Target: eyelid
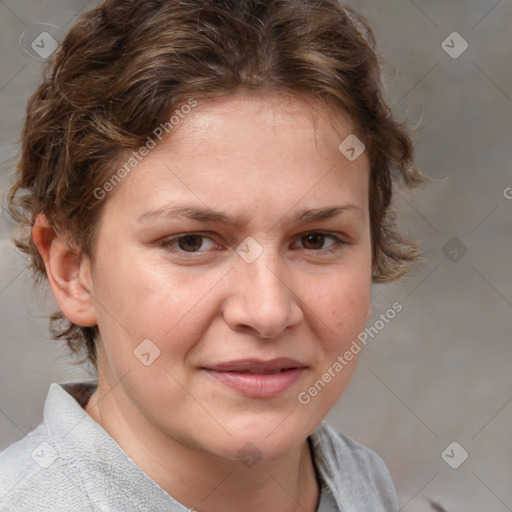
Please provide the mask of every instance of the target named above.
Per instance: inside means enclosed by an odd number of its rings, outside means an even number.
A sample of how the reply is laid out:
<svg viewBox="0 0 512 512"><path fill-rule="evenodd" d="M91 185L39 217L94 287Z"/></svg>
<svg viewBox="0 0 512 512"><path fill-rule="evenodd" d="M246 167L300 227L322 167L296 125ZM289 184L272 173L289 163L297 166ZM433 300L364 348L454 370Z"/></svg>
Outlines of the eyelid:
<svg viewBox="0 0 512 512"><path fill-rule="evenodd" d="M163 239L159 241L159 246L172 253L180 256L189 257L197 257L203 254L206 254L210 251L201 251L189 252L173 247L174 243L183 238L196 235L210 240L217 245L216 249L219 249L219 245L211 235L211 232L202 232L187 232L171 236ZM297 235L293 244L296 244L303 237L311 234L322 235L333 239L334 243L328 247L323 249L314 249L300 248L309 253L314 253L319 255L327 253L333 253L343 248L343 246L351 244L346 239L347 237L339 233L321 230L309 230Z"/></svg>
<svg viewBox="0 0 512 512"><path fill-rule="evenodd" d="M304 248L304 250L313 253L321 254L322 253L328 252L332 253L339 249L343 246L350 244L347 240L338 233L334 232L319 230L311 230L301 234L297 236L297 242L303 237L312 234L317 234L333 238L335 242L330 246L324 249L317 250Z"/></svg>
<svg viewBox="0 0 512 512"><path fill-rule="evenodd" d="M174 248L172 245L181 239L191 236L197 235L210 240L218 246L217 242L206 232L186 232L162 239L158 243L159 246L172 253L180 255L185 255L185 257L194 257L194 255L200 255L205 253L208 251L202 251L190 252L184 251L178 248Z"/></svg>

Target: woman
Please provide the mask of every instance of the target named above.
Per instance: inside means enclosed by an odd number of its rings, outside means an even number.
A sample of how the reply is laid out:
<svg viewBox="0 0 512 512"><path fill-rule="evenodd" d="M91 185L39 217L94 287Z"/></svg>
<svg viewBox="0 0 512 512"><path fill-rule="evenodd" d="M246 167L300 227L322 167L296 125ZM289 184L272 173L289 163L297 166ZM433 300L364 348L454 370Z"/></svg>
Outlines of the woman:
<svg viewBox="0 0 512 512"><path fill-rule="evenodd" d="M388 470L379 456L323 421L348 384L361 349L360 336L371 313L371 283L394 280L404 274L416 259L416 249L394 232L389 207L395 181L412 187L422 181L414 165L411 141L383 100L374 36L364 17L335 0L307 1L107 0L80 18L62 43L41 84L28 103L17 180L9 195L11 214L26 228L16 244L31 257L36 276L47 279L61 310L52 316L52 333L95 366L98 378L88 383L52 384L46 401L44 421L35 431L0 454L3 471L0 492L2 509L74 510L321 511L398 511L396 496Z"/></svg>

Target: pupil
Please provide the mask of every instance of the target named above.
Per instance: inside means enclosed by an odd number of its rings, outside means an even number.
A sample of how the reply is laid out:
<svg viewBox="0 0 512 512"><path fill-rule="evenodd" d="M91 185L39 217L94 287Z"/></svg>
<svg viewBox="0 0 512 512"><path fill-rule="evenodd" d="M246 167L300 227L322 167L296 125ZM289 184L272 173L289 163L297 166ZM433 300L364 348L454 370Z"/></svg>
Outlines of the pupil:
<svg viewBox="0 0 512 512"><path fill-rule="evenodd" d="M324 235L320 234L309 234L304 237L303 240L304 245L309 249L318 249L322 247L323 243L323 239ZM315 247L307 247L309 243L310 245L317 246Z"/></svg>
<svg viewBox="0 0 512 512"><path fill-rule="evenodd" d="M187 252L193 252L197 250L201 247L201 237L197 235L189 235L179 239L178 244L181 249Z"/></svg>

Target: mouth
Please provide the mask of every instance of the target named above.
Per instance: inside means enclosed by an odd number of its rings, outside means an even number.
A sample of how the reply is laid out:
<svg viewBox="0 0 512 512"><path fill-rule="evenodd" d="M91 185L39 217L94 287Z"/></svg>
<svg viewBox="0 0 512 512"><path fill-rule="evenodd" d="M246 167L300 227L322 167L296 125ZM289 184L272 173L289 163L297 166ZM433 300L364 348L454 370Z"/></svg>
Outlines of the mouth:
<svg viewBox="0 0 512 512"><path fill-rule="evenodd" d="M272 398L280 395L292 387L306 370L307 366L292 358L279 358L267 361L250 359L231 361L200 368L209 375L226 386L242 394L256 398Z"/></svg>

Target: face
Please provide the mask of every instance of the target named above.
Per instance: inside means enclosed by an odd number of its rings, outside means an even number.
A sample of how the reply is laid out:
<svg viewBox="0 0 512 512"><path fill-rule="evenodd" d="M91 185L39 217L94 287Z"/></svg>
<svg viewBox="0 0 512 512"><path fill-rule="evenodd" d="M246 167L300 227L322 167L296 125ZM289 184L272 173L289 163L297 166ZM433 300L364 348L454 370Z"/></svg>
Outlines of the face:
<svg viewBox="0 0 512 512"><path fill-rule="evenodd" d="M154 431L209 454L235 459L240 448L250 441L266 459L277 458L297 446L315 429L345 389L354 368L356 355L340 369L336 364L364 328L370 309L371 277L371 248L368 203L369 164L365 154L350 162L337 147L354 129L341 113L330 119L327 109L309 106L298 99L239 94L197 105L173 131L172 136L153 149L105 201L98 228L89 287L102 340L99 349L99 381L106 391L114 386L117 405L127 421L143 418Z"/></svg>

